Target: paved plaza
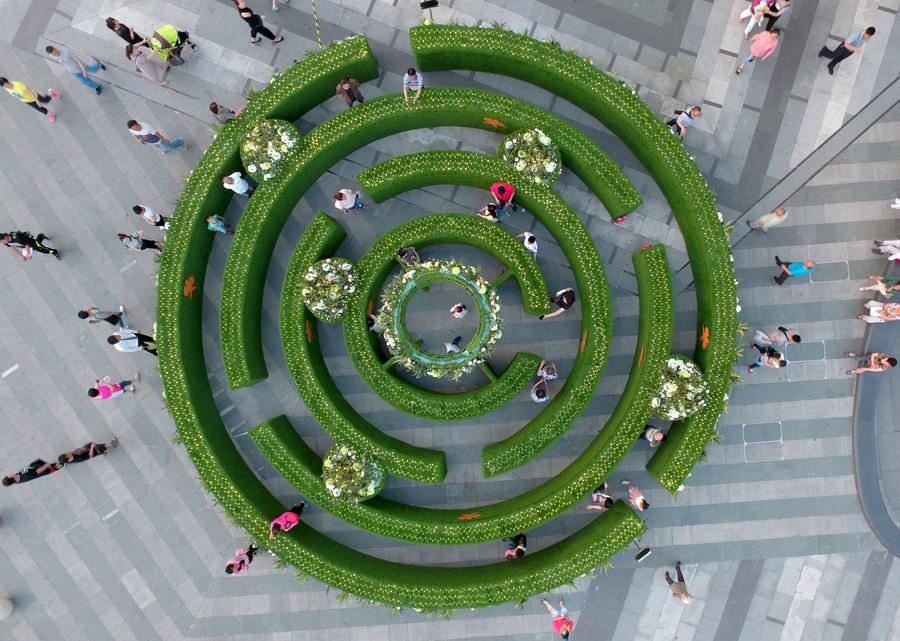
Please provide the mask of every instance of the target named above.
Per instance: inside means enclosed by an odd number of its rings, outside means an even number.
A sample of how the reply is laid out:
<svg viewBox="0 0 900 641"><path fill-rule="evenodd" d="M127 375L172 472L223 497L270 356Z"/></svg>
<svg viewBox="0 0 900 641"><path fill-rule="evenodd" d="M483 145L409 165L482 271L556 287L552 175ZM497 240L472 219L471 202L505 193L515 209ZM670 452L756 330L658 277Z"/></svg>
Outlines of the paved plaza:
<svg viewBox="0 0 900 641"><path fill-rule="evenodd" d="M870 374L860 389L877 410L854 422L856 382L844 353L876 344L900 357L895 327L869 327L854 318L874 293L857 291L888 264L870 252L872 238L900 238L899 213L888 205L900 192L900 28L898 0L798 0L779 22L783 41L774 56L735 76L734 66L749 52L736 19L745 0L442 0L434 19L489 26L494 21L575 50L634 87L661 119L688 104L701 104L704 115L685 140L728 219L738 221L733 241L741 320L749 324L741 375L719 424L721 443L710 446L677 499L658 486L644 469L651 449L638 443L610 479L611 488L628 478L644 489L653 508L641 515L649 527L640 542L654 553L638 565L628 551L613 559L615 568L561 589L576 621L572 641L900 641L900 536L900 373ZM0 228L45 232L65 254L61 263L40 255L27 264L0 252L0 402L1 474L81 444L117 436L122 444L108 456L20 487L0 488L0 592L12 595L18 609L0 625L0 639L15 641L325 640L397 641L553 639L548 616L537 600L454 614L451 619L361 605L260 555L247 577L224 575L224 561L248 541L201 488L165 405L155 360L147 354L122 354L106 344L107 326L90 326L74 313L88 305L125 306L131 327L153 331L157 264L151 256L126 252L114 235L149 228L130 211L138 203L171 214L184 180L213 136L210 100L235 108L275 73L318 46L310 2L293 0L274 13L268 0L248 0L284 43L253 45L230 0L0 0L0 75L62 92L55 125L0 91ZM589 228L604 260L613 295L614 335L604 377L585 415L537 460L499 478L481 478L481 446L508 435L537 413L525 394L499 412L447 426L401 414L370 392L349 363L339 326L322 327L324 356L340 390L368 420L403 441L447 451L449 472L444 485L426 487L391 478L384 496L418 505L462 507L511 497L554 475L577 456L608 418L627 379L636 340L638 303L631 254L647 241L666 245L677 290L674 350L690 355L696 339L692 280L681 234L661 193L626 147L584 112L530 85L481 73L427 73L429 85L476 87L508 93L566 117L622 164L646 203L619 226L569 171L556 186ZM332 443L300 401L284 363L278 324L279 293L291 253L306 225L361 169L396 155L431 149L467 149L493 153L500 137L488 132L450 127L393 135L346 157L309 190L293 213L276 247L264 292L263 336L269 379L251 388L229 391L219 348L219 303L229 239L217 238L203 291L207 367L220 413L242 454L270 489L287 504L297 495L258 452L246 431L282 413L319 455ZM367 98L399 90L402 72L413 62L407 33L423 16L414 0L318 0L318 17L324 42L364 33L379 63L380 77L362 87ZM404 193L349 221L341 255L356 260L375 238L402 222L430 212L471 212L484 204L484 194L467 188L440 187ZM145 33L166 22L190 31L200 49L159 88L141 79L102 20L109 14ZM567 370L578 348L580 317L575 312L539 325L522 313L517 287L502 286L505 328L496 359L507 363L518 350L540 353ZM342 543L386 559L425 564L484 563L502 554L499 542L451 549L402 543L359 530L312 505L303 519ZM780 325L796 328L804 340L787 348L788 368L746 374L753 328L773 331ZM101 96L80 85L43 53L47 44L67 46L106 61ZM431 294L416 306L409 323L434 344L452 338L444 300ZM135 143L124 125L129 118L155 123L170 137L183 136L189 148L166 156ZM871 24L878 34L831 76L816 52ZM553 239L527 220L542 246L538 261L552 291L571 284L571 272ZM545 548L586 524L591 514L574 510L529 533L531 548ZM140 370L137 394L97 404L84 393L97 376L128 377ZM776 288L774 256L818 262L816 272ZM675 602L661 576L682 560L693 603ZM764 235L743 224L783 202L789 220ZM430 247L482 266L495 275L499 265L474 249ZM304 132L345 108L335 97L298 123ZM233 201L225 217L237 222L246 201ZM874 513L884 536L869 526Z"/></svg>

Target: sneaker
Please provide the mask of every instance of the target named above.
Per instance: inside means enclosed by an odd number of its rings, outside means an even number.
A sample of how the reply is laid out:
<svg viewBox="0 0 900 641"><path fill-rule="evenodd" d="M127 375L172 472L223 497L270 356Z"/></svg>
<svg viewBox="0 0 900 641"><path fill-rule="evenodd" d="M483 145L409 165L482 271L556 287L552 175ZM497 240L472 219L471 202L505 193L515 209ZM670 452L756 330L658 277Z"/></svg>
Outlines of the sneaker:
<svg viewBox="0 0 900 641"><path fill-rule="evenodd" d="M834 75L834 70L833 68L829 66L828 69L829 75Z"/></svg>
<svg viewBox="0 0 900 641"><path fill-rule="evenodd" d="M736 68L735 73L736 75L740 75L742 71L742 65L740 65Z"/></svg>
<svg viewBox="0 0 900 641"><path fill-rule="evenodd" d="M62 259L61 251L57 250L55 254L54 255L57 260L61 261Z"/></svg>
<svg viewBox="0 0 900 641"><path fill-rule="evenodd" d="M116 447L118 443L118 439L117 437L113 437L110 441L107 447L107 451Z"/></svg>
<svg viewBox="0 0 900 641"><path fill-rule="evenodd" d="M776 265L781 266L783 263L780 258L776 255L774 259Z"/></svg>
<svg viewBox="0 0 900 641"><path fill-rule="evenodd" d="M748 366L747 369L747 374L749 375L753 373L753 369L752 368Z"/></svg>
<svg viewBox="0 0 900 641"><path fill-rule="evenodd" d="M99 96L102 92L102 88L103 87L99 86L95 89L95 93Z"/></svg>
<svg viewBox="0 0 900 641"><path fill-rule="evenodd" d="M100 69L105 71L107 69L105 65L102 63L100 63Z"/></svg>
<svg viewBox="0 0 900 641"><path fill-rule="evenodd" d="M777 277L773 277L773 281L778 285L781 286L782 284L783 283L779 281Z"/></svg>
<svg viewBox="0 0 900 641"><path fill-rule="evenodd" d="M126 312L124 306L119 305L121 306L118 307L118 311L120 315L124 315Z"/></svg>
<svg viewBox="0 0 900 641"><path fill-rule="evenodd" d="M895 198L894 202L890 205L893 209L898 210L900 210L900 197L896 198Z"/></svg>
<svg viewBox="0 0 900 641"><path fill-rule="evenodd" d="M621 481L621 483L623 486L627 486L631 484L631 481L629 480L625 480Z"/></svg>
<svg viewBox="0 0 900 641"><path fill-rule="evenodd" d="M280 35L272 41L273 44L277 44L283 41L285 37Z"/></svg>
<svg viewBox="0 0 900 641"><path fill-rule="evenodd" d="M125 391L129 393L135 393L135 386L132 384L125 387Z"/></svg>
<svg viewBox="0 0 900 641"><path fill-rule="evenodd" d="M56 114L52 111L48 113L48 119L50 123L54 123L56 119Z"/></svg>
<svg viewBox="0 0 900 641"><path fill-rule="evenodd" d="M752 230L753 229L751 225L750 221L745 221L746 225Z"/></svg>
<svg viewBox="0 0 900 641"><path fill-rule="evenodd" d="M62 97L61 96L57 91L51 88L49 89L48 90L48 95L50 95L52 99L58 100Z"/></svg>

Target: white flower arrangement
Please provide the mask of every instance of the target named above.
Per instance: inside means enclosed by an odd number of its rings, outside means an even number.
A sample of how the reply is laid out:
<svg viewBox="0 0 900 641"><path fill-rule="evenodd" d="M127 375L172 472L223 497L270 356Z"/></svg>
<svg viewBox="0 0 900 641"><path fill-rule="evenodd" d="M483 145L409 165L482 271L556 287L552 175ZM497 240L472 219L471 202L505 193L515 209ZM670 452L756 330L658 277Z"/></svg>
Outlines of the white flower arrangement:
<svg viewBox="0 0 900 641"><path fill-rule="evenodd" d="M503 140L498 149L498 155L516 171L522 174L525 179L536 184L551 184L559 178L562 170L558 146L554 144L551 138L541 130L536 128L512 133Z"/></svg>
<svg viewBox="0 0 900 641"><path fill-rule="evenodd" d="M250 177L257 181L267 181L276 175L286 157L299 144L299 133L291 123L277 120L262 120L250 131L242 142L240 148L241 158Z"/></svg>
<svg viewBox="0 0 900 641"><path fill-rule="evenodd" d="M322 463L322 478L324 486L332 497L354 503L358 503L369 499L377 495L384 486L385 476L377 461L344 445L336 444L327 451Z"/></svg>
<svg viewBox="0 0 900 641"><path fill-rule="evenodd" d="M708 386L699 368L691 361L681 357L672 357L667 360L663 369L659 391L651 401L651 406L655 414L661 418L669 420L678 420L693 415L707 406Z"/></svg>
<svg viewBox="0 0 900 641"><path fill-rule="evenodd" d="M303 278L305 283L301 291L301 296L308 309L319 319L325 322L336 322L341 318L345 310L346 302L349 295L355 292L357 275L353 263L343 258L327 258L310 266Z"/></svg>

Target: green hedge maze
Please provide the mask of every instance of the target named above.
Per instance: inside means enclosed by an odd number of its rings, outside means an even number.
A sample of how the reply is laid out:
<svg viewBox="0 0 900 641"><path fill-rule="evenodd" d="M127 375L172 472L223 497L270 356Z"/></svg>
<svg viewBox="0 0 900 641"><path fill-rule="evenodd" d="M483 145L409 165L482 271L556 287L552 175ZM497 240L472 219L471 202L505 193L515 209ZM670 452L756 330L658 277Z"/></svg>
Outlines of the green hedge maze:
<svg viewBox="0 0 900 641"><path fill-rule="evenodd" d="M359 380L382 401L419 424L443 430L487 414L500 415L530 387L542 355L523 350L502 363L492 358L493 343L502 340L504 292L518 291L520 322L536 323L553 309L541 264L507 228L464 212L436 212L392 224L351 263L352 283L341 298L342 312L321 318L338 323L343 344L307 306L311 273L326 258L345 258L354 232L348 216L321 212L310 218L291 256L280 293L279 314L284 363L308 415L321 427L322 439L375 459L382 472L407 488L441 486L449 470L445 451L396 439L342 393L324 355L342 349ZM207 374L203 338L204 284L214 235L205 228L208 214L225 210L231 193L221 188L220 175L243 170L239 148L249 132L264 119L298 122L310 109L333 97L336 80L345 74L364 82L378 78L379 69L364 36L334 43L294 64L249 98L245 112L220 130L186 181L167 237L158 280L157 341L166 400L182 441L206 488L235 523L296 570L367 602L432 611L517 602L568 583L606 564L646 530L642 518L622 500L564 537L513 562L440 566L394 562L349 547L303 522L288 533L268 540L268 523L286 508L248 465L225 426ZM709 388L704 410L674 423L646 469L668 492L677 493L715 434L716 420L725 409L735 348L737 299L729 246L709 186L679 142L630 89L572 52L507 30L429 24L410 30L412 51L421 70L474 70L518 78L571 101L621 139L648 171L668 201L685 241L695 283L698 328L694 360ZM407 104L399 93L380 96L324 120L279 157L281 167L250 197L228 251L219 308L220 348L231 389L265 385L268 372L262 347L263 293L275 246L297 204L321 177L350 153L397 133L451 125L495 132L499 138L518 131L540 129L558 148L558 160L596 196L613 218L635 211L643 201L625 173L592 139L561 118L518 99L477 89L428 86L417 104ZM429 508L379 496L358 503L336 495L323 480L323 458L284 415L273 416L249 431L253 444L280 476L319 509L372 534L422 545L463 547L494 541L541 526L576 508L613 472L638 439L660 391L663 369L672 355L673 291L665 248L645 245L631 256L638 286L638 339L628 379L609 418L583 450L556 475L516 495L489 504ZM485 190L498 181L515 184L520 217L531 217L552 235L571 271L580 310L580 342L550 401L500 439L482 438L481 481L507 476L541 457L585 414L603 374L611 346L613 304L602 258L587 228L550 182L528 182L516 167L496 155L449 149L382 158L356 176L366 199L380 204L412 191L444 185ZM478 302L476 335L457 356L427 352L404 327L408 296L441 280L466 286ZM473 266L456 263L448 247L475 248L501 266L493 281ZM429 376L466 377L458 392L426 385ZM397 259L397 249L409 245L424 253L419 264L406 265ZM383 333L370 330L372 312L391 324Z"/></svg>

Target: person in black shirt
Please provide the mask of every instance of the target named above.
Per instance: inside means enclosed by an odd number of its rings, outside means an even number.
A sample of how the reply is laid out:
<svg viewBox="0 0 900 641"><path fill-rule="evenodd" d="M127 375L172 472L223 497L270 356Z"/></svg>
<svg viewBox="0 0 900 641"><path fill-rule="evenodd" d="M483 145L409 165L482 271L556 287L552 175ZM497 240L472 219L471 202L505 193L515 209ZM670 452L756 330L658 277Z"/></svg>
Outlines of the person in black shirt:
<svg viewBox="0 0 900 641"><path fill-rule="evenodd" d="M129 44L132 45L136 45L144 41L144 38L138 34L131 28L122 24L112 17L108 17L106 20L106 26Z"/></svg>
<svg viewBox="0 0 900 641"><path fill-rule="evenodd" d="M576 299L575 293L573 288L567 288L557 292L555 296L550 298L550 302L558 305L559 309L552 313L545 315L540 315L538 319L550 318L562 314L573 305Z"/></svg>
<svg viewBox="0 0 900 641"><path fill-rule="evenodd" d="M284 36L280 36L276 37L268 28L263 25L262 18L253 12L246 4L245 0L232 0L239 12L240 17L250 26L251 34L251 43L258 43L260 40L258 33L271 40L274 45L284 40Z"/></svg>
<svg viewBox="0 0 900 641"><path fill-rule="evenodd" d="M7 246L10 250L24 261L30 260L34 252L51 255L61 261L61 252L57 249L45 245L43 241L51 239L44 234L40 234L35 238L28 232L16 231L12 231L4 234L0 234L0 244Z"/></svg>
<svg viewBox="0 0 900 641"><path fill-rule="evenodd" d="M9 486L16 484L24 483L40 477L48 475L62 468L63 464L53 463L47 463L41 459L37 459L17 473L7 476L2 479L3 486Z"/></svg>
<svg viewBox="0 0 900 641"><path fill-rule="evenodd" d="M505 559L512 560L523 557L527 550L527 539L525 533L521 533L513 537L509 537L502 539L507 545L507 549L504 555Z"/></svg>
<svg viewBox="0 0 900 641"><path fill-rule="evenodd" d="M63 453L58 457L58 461L62 464L68 464L86 461L96 456L107 454L111 449L116 447L118 440L114 437L109 444L90 442L72 451Z"/></svg>

